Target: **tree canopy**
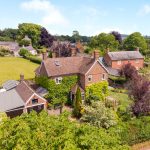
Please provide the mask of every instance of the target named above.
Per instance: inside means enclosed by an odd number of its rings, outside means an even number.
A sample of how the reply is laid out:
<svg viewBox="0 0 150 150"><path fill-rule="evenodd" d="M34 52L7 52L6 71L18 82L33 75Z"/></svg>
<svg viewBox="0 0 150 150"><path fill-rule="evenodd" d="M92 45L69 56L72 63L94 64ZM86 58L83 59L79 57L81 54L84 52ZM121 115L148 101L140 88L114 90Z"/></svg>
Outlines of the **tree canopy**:
<svg viewBox="0 0 150 150"><path fill-rule="evenodd" d="M136 49L138 47L141 53L142 52L144 55L146 53L147 49L147 44L145 38L140 34L142 33L136 32L135 32L131 34L124 40L123 47L123 48L127 50L131 50L131 51Z"/></svg>
<svg viewBox="0 0 150 150"><path fill-rule="evenodd" d="M90 42L89 46L94 49L98 49L103 53L105 53L105 51L108 47L110 50L111 51L116 51L118 49L119 43L112 34L110 34L102 33L98 35L93 37L92 38Z"/></svg>
<svg viewBox="0 0 150 150"><path fill-rule="evenodd" d="M39 42L40 38L41 30L41 26L36 24L30 23L21 23L23 24L19 24L18 29L18 37L19 41L23 39L25 36L26 34L30 39L31 37L32 44L34 47L38 47Z"/></svg>
<svg viewBox="0 0 150 150"><path fill-rule="evenodd" d="M47 48L50 48L52 45L54 38L51 34L49 34L47 30L43 27L41 28L40 41L41 42L39 42L41 46L43 46Z"/></svg>

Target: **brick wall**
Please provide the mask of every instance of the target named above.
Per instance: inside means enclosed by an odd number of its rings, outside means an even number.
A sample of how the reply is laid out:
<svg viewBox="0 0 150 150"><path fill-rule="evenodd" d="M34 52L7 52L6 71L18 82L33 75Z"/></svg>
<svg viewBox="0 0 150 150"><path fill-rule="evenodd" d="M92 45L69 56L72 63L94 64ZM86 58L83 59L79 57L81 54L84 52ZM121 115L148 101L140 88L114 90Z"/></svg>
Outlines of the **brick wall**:
<svg viewBox="0 0 150 150"><path fill-rule="evenodd" d="M26 106L28 107L29 106L33 107L31 106L34 105L45 103L44 104L46 108L47 104L44 100L39 97L35 95L31 98L31 99L27 104ZM32 104L32 99L38 99L38 103Z"/></svg>
<svg viewBox="0 0 150 150"><path fill-rule="evenodd" d="M133 65L137 70L141 68L143 68L144 64L144 60L142 59L138 59L136 60L123 60L119 62L117 61L112 61L112 68L119 69L121 69L123 65L130 63L132 64L130 65Z"/></svg>
<svg viewBox="0 0 150 150"><path fill-rule="evenodd" d="M82 86L83 89L85 89L85 87L91 84L96 83L97 83L103 80L103 75L106 81L108 78L108 74L104 68L98 63L100 62L98 62L96 63L95 64L90 70L87 74L83 75L80 75L80 82ZM88 77L91 76L92 78L90 82L88 79Z"/></svg>
<svg viewBox="0 0 150 150"><path fill-rule="evenodd" d="M121 69L123 65L130 63L136 68L138 69L143 68L144 64L144 59L140 59L128 60L121 60L120 62L115 60L116 61L112 61L108 55L107 53L104 57L105 63L109 66L115 69Z"/></svg>

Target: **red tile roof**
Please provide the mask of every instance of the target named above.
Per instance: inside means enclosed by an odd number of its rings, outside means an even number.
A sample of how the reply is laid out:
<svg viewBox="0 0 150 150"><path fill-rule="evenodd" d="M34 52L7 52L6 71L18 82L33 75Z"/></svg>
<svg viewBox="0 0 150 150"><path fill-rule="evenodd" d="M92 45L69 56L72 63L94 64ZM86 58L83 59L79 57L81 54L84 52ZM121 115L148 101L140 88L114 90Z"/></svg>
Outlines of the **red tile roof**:
<svg viewBox="0 0 150 150"><path fill-rule="evenodd" d="M25 104L28 100L35 92L29 87L25 81L21 81L21 83L15 88L17 92L23 100L25 102Z"/></svg>
<svg viewBox="0 0 150 150"><path fill-rule="evenodd" d="M139 59L143 59L144 58L140 52L138 51L119 51L117 52L108 52L108 54L112 61L113 60L124 60Z"/></svg>
<svg viewBox="0 0 150 150"><path fill-rule="evenodd" d="M37 74L45 75L49 77L64 75L76 74L80 73L81 74L85 74L91 67L94 63L95 62L94 58L88 57L64 57L62 58L49 58L43 61L40 68L37 68L36 71Z"/></svg>

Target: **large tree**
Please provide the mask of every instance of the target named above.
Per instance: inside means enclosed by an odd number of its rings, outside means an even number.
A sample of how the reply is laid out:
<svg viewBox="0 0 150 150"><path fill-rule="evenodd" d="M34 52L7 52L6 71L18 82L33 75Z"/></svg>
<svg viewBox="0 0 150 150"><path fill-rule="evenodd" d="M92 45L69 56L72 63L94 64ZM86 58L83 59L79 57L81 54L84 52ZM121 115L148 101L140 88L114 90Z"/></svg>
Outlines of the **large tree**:
<svg viewBox="0 0 150 150"><path fill-rule="evenodd" d="M25 36L26 34L30 39L31 37L32 44L34 47L38 47L39 45L40 36L41 32L41 26L36 24L30 23L21 23L23 24L19 24L18 29L19 27L19 31L18 35L19 33L18 39L19 41L23 39Z"/></svg>
<svg viewBox="0 0 150 150"><path fill-rule="evenodd" d="M135 50L138 46L141 53L142 52L144 55L146 53L147 49L147 44L145 38L140 34L142 33L136 32L133 33L127 37L124 41L123 46L124 49L129 50Z"/></svg>
<svg viewBox="0 0 150 150"><path fill-rule="evenodd" d="M122 42L122 38L120 33L116 31L112 31L111 34L114 35L115 39L121 44Z"/></svg>
<svg viewBox="0 0 150 150"><path fill-rule="evenodd" d="M108 47L111 51L116 51L118 49L119 43L112 34L111 34L102 33L98 35L93 37L92 38L90 42L89 46L94 49L99 49L103 54Z"/></svg>
<svg viewBox="0 0 150 150"><path fill-rule="evenodd" d="M51 47L54 40L54 37L50 34L49 34L47 30L43 27L42 29L41 27L40 41L40 45L48 48Z"/></svg>

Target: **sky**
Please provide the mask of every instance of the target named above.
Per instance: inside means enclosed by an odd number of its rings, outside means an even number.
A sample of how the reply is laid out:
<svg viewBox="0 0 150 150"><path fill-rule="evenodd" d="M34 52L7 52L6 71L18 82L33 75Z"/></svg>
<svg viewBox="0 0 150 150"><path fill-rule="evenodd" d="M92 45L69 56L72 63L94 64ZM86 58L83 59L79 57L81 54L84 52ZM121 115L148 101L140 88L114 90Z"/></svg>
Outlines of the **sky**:
<svg viewBox="0 0 150 150"><path fill-rule="evenodd" d="M134 32L140 32L144 35L150 35L150 0L0 0L0 29L9 28L17 28L19 23L34 23L39 24L46 28L51 34L66 35L72 35L72 31L75 30L79 31L80 35L88 35L86 36L96 35L102 32L108 33L112 31L117 31L123 34L130 34Z"/></svg>

